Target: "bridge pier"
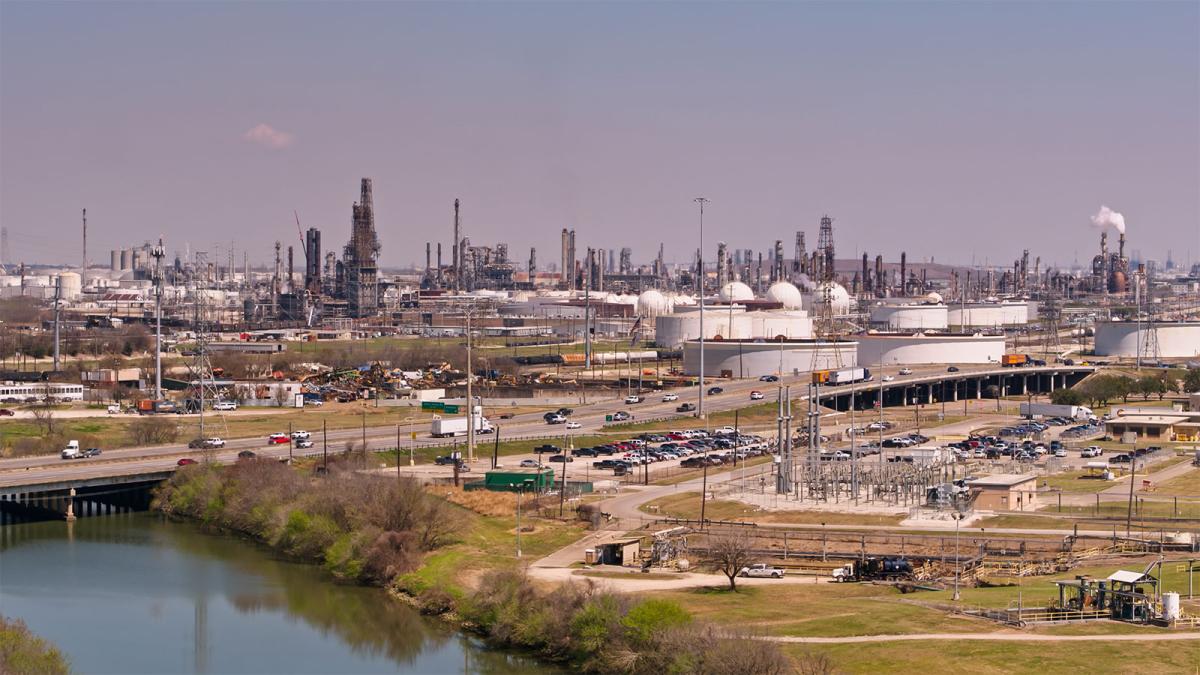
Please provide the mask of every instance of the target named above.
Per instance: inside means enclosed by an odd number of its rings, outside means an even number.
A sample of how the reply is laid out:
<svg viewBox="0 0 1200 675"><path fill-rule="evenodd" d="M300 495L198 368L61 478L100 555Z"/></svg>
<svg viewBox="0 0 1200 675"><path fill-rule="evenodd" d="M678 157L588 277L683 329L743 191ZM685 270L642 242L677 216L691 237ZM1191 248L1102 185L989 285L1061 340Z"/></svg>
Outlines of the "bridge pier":
<svg viewBox="0 0 1200 675"><path fill-rule="evenodd" d="M74 511L74 499L76 494L76 490L73 486L69 491L68 496L65 500L65 518L68 522L75 521L76 517Z"/></svg>

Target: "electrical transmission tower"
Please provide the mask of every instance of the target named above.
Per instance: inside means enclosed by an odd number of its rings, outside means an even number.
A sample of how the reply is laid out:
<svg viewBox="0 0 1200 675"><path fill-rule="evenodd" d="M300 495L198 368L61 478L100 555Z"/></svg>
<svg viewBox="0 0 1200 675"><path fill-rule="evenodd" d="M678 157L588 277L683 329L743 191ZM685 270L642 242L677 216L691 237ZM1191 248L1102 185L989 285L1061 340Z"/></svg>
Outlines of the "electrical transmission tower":
<svg viewBox="0 0 1200 675"><path fill-rule="evenodd" d="M192 395L184 405L196 405L199 416L199 439L208 438L205 434L205 407L207 403L215 401L217 394L208 347L206 296L195 283L192 288L193 296L193 325L195 336L194 356L188 365L190 386ZM205 455L211 454L211 449ZM228 429L226 424L226 435Z"/></svg>
<svg viewBox="0 0 1200 675"><path fill-rule="evenodd" d="M1061 350L1061 344L1059 335L1061 320L1061 309L1057 301L1055 287L1051 284L1042 306L1041 311L1045 318L1042 349L1044 353L1058 355Z"/></svg>

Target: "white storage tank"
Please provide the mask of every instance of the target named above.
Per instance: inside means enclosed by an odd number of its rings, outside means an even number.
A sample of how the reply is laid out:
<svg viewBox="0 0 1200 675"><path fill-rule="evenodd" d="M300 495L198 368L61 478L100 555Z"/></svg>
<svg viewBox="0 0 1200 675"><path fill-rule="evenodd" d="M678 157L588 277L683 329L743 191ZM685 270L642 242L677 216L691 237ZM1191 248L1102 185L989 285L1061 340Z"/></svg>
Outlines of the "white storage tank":
<svg viewBox="0 0 1200 675"><path fill-rule="evenodd" d="M1181 615L1180 606L1180 596L1178 592L1164 592L1162 595L1163 615L1163 619L1167 621L1174 621L1179 619Z"/></svg>
<svg viewBox="0 0 1200 675"><path fill-rule="evenodd" d="M66 300L75 300L81 295L82 289L82 280L80 274L75 272L63 272L58 275L58 278L61 282L61 297Z"/></svg>
<svg viewBox="0 0 1200 675"><path fill-rule="evenodd" d="M945 330L948 326L948 314L946 305L936 304L898 304L882 303L872 306L870 313L870 323L875 326L892 330Z"/></svg>
<svg viewBox="0 0 1200 675"><path fill-rule="evenodd" d="M1157 339L1157 358L1188 358L1200 356L1200 322L1151 322L1096 322L1095 335L1095 350L1097 355L1136 358L1140 351L1143 358L1154 359L1156 355L1146 351L1148 346L1152 348L1153 343L1148 340L1150 330Z"/></svg>

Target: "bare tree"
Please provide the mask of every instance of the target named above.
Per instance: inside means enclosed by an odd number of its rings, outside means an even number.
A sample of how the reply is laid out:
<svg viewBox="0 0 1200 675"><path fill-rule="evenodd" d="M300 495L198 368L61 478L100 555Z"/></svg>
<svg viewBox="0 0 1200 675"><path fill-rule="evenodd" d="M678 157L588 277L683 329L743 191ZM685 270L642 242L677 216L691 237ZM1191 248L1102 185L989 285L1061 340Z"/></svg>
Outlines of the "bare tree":
<svg viewBox="0 0 1200 675"><path fill-rule="evenodd" d="M744 531L739 531L709 536L709 556L719 571L727 576L731 591L737 591L736 582L737 576L741 570L752 562L751 546L752 540Z"/></svg>
<svg viewBox="0 0 1200 675"><path fill-rule="evenodd" d="M41 431L42 436L49 436L53 435L55 422L54 411L48 401L32 407L31 412L36 424Z"/></svg>

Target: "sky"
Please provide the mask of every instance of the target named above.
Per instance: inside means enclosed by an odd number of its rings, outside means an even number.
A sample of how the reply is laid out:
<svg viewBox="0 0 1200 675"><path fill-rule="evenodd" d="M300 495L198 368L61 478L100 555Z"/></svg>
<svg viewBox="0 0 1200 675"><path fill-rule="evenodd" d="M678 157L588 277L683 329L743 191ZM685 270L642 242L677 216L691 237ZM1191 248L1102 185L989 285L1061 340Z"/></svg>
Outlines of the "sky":
<svg viewBox="0 0 1200 675"><path fill-rule="evenodd" d="M449 262L453 199L462 199L464 231L475 246L503 241L522 265L535 245L541 267L558 262L560 228L576 228L578 249L632 247L635 262L648 262L664 241L667 260L685 261L700 244L696 196L706 196L704 249L711 260L718 242L764 251L780 238L789 257L796 230L805 230L812 248L822 214L833 216L838 257L884 254L885 259L1008 265L1027 248L1047 264L1087 263L1099 246L1090 218L1103 204L1125 215L1130 248L1152 259L1200 260L1200 2L489 3L313 2L22 2L0 1L0 224L8 230L12 260L68 263L80 260L80 208L88 208L90 260L107 262L109 249L163 237L169 250L249 251L252 262L269 260L275 240L301 248L295 222L321 228L326 249L346 242L361 177L372 177L383 266L423 262L425 241L442 242Z"/></svg>

